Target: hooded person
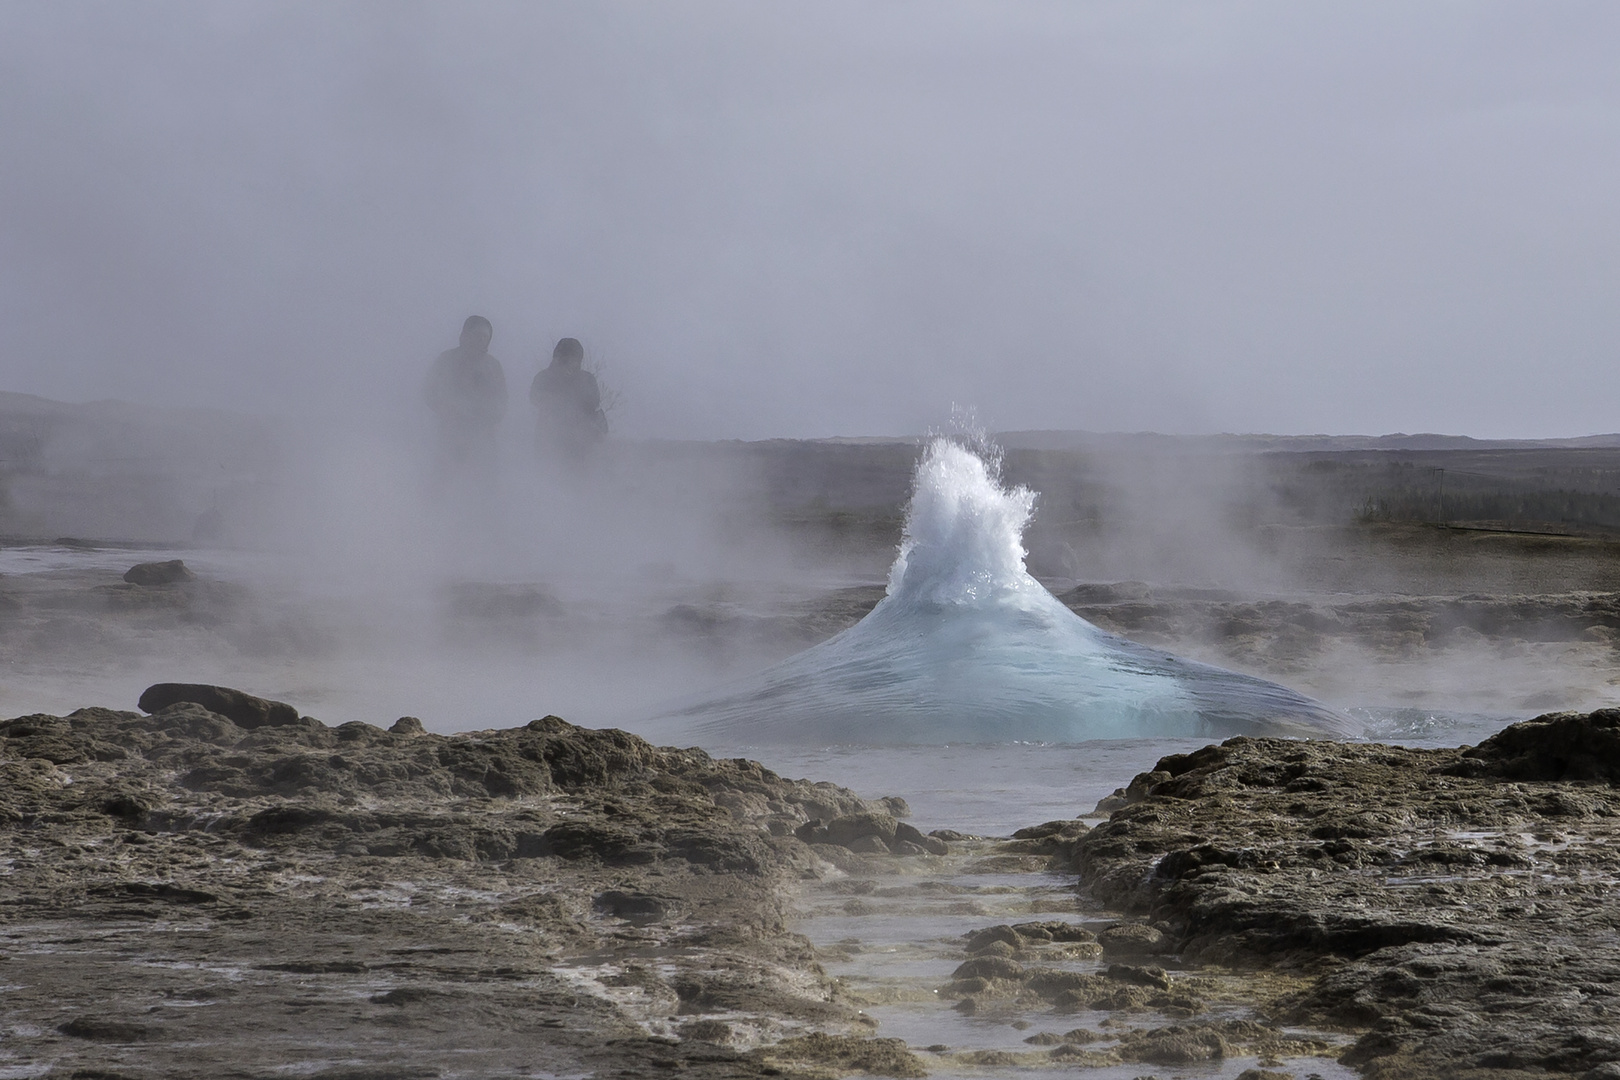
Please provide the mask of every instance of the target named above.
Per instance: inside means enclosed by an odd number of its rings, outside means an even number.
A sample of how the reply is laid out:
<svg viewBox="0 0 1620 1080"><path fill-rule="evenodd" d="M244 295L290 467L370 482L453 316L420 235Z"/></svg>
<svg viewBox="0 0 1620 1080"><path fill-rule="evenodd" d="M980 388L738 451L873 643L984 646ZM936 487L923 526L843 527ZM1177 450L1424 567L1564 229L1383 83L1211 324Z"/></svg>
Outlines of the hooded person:
<svg viewBox="0 0 1620 1080"><path fill-rule="evenodd" d="M600 389L595 376L583 369L584 350L577 338L565 337L558 341L553 351L551 364L538 373L531 386L530 399L537 412L537 446L543 456L556 456L576 460L583 458L607 434L607 421L601 405Z"/></svg>
<svg viewBox="0 0 1620 1080"><path fill-rule="evenodd" d="M488 351L493 329L488 319L475 314L465 319L458 346L440 354L429 371L423 394L437 421L440 465L451 471L493 472L497 454L497 430L507 408L507 386L503 367Z"/></svg>

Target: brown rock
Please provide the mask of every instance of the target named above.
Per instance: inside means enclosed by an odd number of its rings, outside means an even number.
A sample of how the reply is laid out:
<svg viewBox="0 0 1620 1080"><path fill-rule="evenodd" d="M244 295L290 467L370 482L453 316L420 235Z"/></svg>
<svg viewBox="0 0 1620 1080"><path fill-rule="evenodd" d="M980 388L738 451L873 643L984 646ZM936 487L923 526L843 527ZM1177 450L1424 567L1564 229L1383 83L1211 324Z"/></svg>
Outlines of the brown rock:
<svg viewBox="0 0 1620 1080"><path fill-rule="evenodd" d="M875 837L883 841L885 854L888 849L888 841L895 838L898 821L893 816L883 813L858 813L835 818L826 825L826 842L850 848L852 842L863 837Z"/></svg>
<svg viewBox="0 0 1620 1080"><path fill-rule="evenodd" d="M1097 940L1107 956L1134 956L1151 955L1164 951L1165 938L1162 932L1150 926L1138 923L1121 923L1107 928L1097 935Z"/></svg>
<svg viewBox="0 0 1620 1080"><path fill-rule="evenodd" d="M199 705L210 712L229 719L239 727L250 730L263 727L282 727L299 724L298 711L289 704L257 697L235 689L205 684L159 683L149 687L141 695L137 706L144 712L155 713L175 704L188 703Z"/></svg>

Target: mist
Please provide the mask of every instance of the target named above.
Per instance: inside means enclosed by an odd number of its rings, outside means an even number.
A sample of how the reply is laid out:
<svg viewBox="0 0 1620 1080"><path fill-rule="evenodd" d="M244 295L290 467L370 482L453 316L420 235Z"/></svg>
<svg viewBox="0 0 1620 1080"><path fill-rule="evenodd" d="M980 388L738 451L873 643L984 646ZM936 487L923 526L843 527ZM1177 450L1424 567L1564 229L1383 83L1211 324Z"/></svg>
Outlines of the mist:
<svg viewBox="0 0 1620 1080"><path fill-rule="evenodd" d="M1536 561L1414 541L1403 529L1428 514L1426 481L1379 473L1378 453L1426 453L1416 442L1322 442L1326 471L1307 471L1305 443L1070 436L1063 432L1449 432L1501 439L1611 431L1620 225L1610 192L1620 118L1620 17L1598 5L1024 5L478 4L71 3L0 10L0 510L7 542L99 541L88 555L24 554L0 569L15 605L5 702L23 709L128 700L159 677L226 682L372 723L415 711L439 731L558 711L588 723L633 723L666 700L781 660L859 619L881 593L921 443L963 404L1006 438L1008 479L1039 491L1028 565L1055 594L1106 628L1305 689L1337 704L1595 702L1607 691L1609 616L1545 611L1502 637L1500 612L1445 606L1468 592L1569 594L1613 585L1592 551ZM435 488L435 436L422 394L429 367L471 314L487 315L510 395L490 475L476 484ZM537 461L527 388L563 336L579 338L608 398L611 437L589 468L570 474ZM132 593L117 575L143 551L187 558L200 582L180 600ZM1582 485L1585 525L1607 530L1610 464L1558 460L1557 492ZM1496 460L1471 466L1479 507L1527 498ZM1362 522L1364 509L1391 506L1412 520Z"/></svg>
<svg viewBox="0 0 1620 1080"><path fill-rule="evenodd" d="M1281 4L777 5L773 4L13 4L0 13L0 201L0 381L9 389L70 401L109 399L318 416L323 427L383 423L408 413L426 365L472 311L494 320L494 352L522 386L562 335L579 336L622 388L621 434L684 438L917 434L966 401L997 429L1336 432L1441 431L1528 438L1611 430L1620 220L1610 194L1620 118L1619 16L1602 4L1370 4L1337 10Z"/></svg>

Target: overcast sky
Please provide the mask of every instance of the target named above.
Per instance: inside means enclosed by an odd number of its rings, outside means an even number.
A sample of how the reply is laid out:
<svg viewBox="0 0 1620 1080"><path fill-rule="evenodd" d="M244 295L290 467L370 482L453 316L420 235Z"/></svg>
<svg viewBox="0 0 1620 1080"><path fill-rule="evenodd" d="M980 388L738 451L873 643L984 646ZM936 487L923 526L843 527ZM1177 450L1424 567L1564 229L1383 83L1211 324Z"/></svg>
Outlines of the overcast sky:
<svg viewBox="0 0 1620 1080"><path fill-rule="evenodd" d="M558 335L580 336L624 397L613 418L624 434L739 437L906 433L942 423L953 401L976 406L991 427L1551 436L1620 430L1620 6L1612 3L901 3L87 3L0 1L0 388L71 400L106 398L376 417L410 408L427 365L472 311L486 314L518 401Z"/></svg>

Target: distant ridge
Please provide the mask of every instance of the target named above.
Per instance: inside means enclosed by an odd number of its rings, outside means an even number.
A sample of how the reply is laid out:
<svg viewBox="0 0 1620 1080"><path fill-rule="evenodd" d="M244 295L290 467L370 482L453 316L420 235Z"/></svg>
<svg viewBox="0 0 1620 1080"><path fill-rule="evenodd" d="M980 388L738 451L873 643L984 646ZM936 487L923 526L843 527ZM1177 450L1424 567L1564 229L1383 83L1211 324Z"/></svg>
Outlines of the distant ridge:
<svg viewBox="0 0 1620 1080"><path fill-rule="evenodd" d="M996 438L1005 448L1034 450L1097 449L1126 446L1143 449L1159 446L1201 446L1214 450L1241 451L1323 452L1340 451L1410 451L1535 449L1620 449L1620 433L1549 439L1478 439L1468 436L1431 433L1369 435L1322 435L1229 434L1176 436L1148 432L1130 433L1100 433L1080 431L1033 430L997 433Z"/></svg>
<svg viewBox="0 0 1620 1080"><path fill-rule="evenodd" d="M1004 448L1014 450L1127 450L1142 451L1195 448L1218 452L1333 452L1388 451L1396 452L1579 449L1620 449L1620 433L1545 439L1480 439L1469 436L1432 433L1369 435L1281 435L1265 433L1196 435L1176 435L1152 432L1095 432L1075 430L1025 430L993 433L993 439ZM833 446L919 446L927 443L932 436L918 435L888 436L838 436L814 438L770 438L758 440L721 440L755 445L786 444L813 444ZM708 440L650 440L679 442Z"/></svg>

